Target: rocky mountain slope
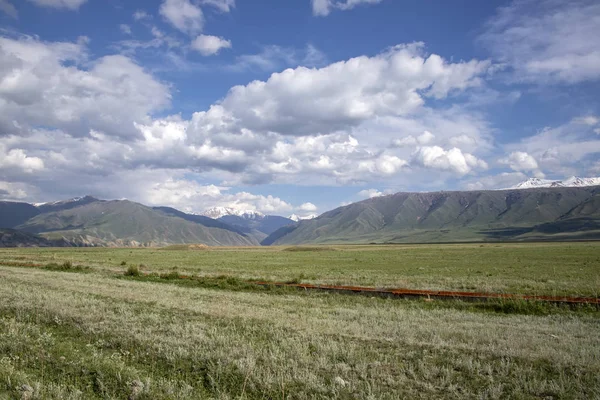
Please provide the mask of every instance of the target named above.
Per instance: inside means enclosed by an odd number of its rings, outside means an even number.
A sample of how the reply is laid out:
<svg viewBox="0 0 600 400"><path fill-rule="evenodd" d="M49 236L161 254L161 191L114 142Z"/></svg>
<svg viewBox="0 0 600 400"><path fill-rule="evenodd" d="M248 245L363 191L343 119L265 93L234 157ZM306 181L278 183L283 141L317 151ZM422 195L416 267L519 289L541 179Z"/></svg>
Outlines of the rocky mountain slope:
<svg viewBox="0 0 600 400"><path fill-rule="evenodd" d="M470 191L419 193L401 193L369 199L327 212L315 219L300 221L296 227L284 227L263 240L262 244L355 243L447 242L478 240L502 240L573 239L600 238L600 186L578 188L572 187L537 188L526 190Z"/></svg>
<svg viewBox="0 0 600 400"><path fill-rule="evenodd" d="M254 210L239 210L228 207L214 207L203 212L202 215L206 217L214 218L221 222L230 226L237 230L253 237L259 242L275 231L284 226L295 223L293 219L272 215L266 215Z"/></svg>
<svg viewBox="0 0 600 400"><path fill-rule="evenodd" d="M65 240L74 245L87 246L161 246L170 244L199 243L213 246L228 245L258 245L256 239L220 222L204 217L188 218L185 214L173 209L155 209L126 200L104 201L87 196L80 199L74 199L69 201L43 204L36 206L23 203L0 202L0 226L38 235L51 240Z"/></svg>

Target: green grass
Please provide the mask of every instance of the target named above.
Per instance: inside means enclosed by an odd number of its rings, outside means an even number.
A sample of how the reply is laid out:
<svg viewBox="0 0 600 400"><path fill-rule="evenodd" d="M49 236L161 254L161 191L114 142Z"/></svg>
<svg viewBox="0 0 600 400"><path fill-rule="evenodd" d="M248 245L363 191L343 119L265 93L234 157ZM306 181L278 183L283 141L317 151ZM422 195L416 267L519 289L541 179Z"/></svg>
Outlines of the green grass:
<svg viewBox="0 0 600 400"><path fill-rule="evenodd" d="M0 251L0 398L75 399L396 399L400 398L499 399L579 399L600 398L600 309L590 306L571 307L519 300L496 300L482 303L391 299L258 286L247 279L432 288L462 288L529 293L595 294L598 287L598 243L562 244L442 245L414 246L330 246L324 249L285 250L291 248L212 248L207 251L144 249L4 249Z"/></svg>
<svg viewBox="0 0 600 400"><path fill-rule="evenodd" d="M260 279L283 282L300 281L306 283L341 284L386 287L480 291L553 295L598 296L600 292L600 242L584 243L494 244L350 246L326 246L337 251L289 251L290 247L257 248L211 248L206 251L164 251L160 249L111 249L107 248L55 249L0 249L0 264L13 262L60 263L68 261L112 274L124 270L123 261L128 265L145 264L145 272L165 273L175 268L183 274L210 276L230 275L242 279Z"/></svg>
<svg viewBox="0 0 600 400"><path fill-rule="evenodd" d="M600 323L598 312L518 313L501 313L471 309L474 305L413 301L322 294L253 292L164 284L172 279L166 274L160 282L120 279L100 274L72 274L38 268L0 267L0 398L19 398L27 387L36 398L53 399L133 398L144 399L202 398L235 399L378 398L595 398L600 396L600 339L597 334Z"/></svg>

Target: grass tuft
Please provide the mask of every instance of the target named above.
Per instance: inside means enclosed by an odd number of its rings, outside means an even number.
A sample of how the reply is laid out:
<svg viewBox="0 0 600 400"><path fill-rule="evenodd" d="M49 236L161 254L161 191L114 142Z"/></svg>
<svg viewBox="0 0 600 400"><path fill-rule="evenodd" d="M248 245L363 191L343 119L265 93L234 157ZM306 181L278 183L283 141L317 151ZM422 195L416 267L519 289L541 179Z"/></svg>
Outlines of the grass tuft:
<svg viewBox="0 0 600 400"><path fill-rule="evenodd" d="M141 276L141 272L139 267L135 265L130 265L125 272L125 276L128 276L137 277Z"/></svg>
<svg viewBox="0 0 600 400"><path fill-rule="evenodd" d="M43 266L44 269L53 270L53 271L76 272L83 272L81 271L89 270L89 267L85 267L80 265L73 265L71 261L66 261L61 264L55 263L49 263Z"/></svg>

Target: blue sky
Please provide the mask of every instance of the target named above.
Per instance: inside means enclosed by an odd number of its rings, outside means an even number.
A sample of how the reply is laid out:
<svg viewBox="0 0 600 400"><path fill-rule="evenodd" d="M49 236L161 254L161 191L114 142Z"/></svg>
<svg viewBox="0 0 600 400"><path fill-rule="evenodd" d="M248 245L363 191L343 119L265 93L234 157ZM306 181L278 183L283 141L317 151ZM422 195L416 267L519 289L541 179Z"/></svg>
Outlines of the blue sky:
<svg viewBox="0 0 600 400"><path fill-rule="evenodd" d="M0 200L46 201L86 194L107 198L126 198L154 205L168 205L196 213L213 206L253 209L272 214L317 214L346 203L397 191L463 190L505 188L531 177L554 179L600 175L600 44L590 38L600 37L600 5L591 0L455 1L426 2L389 0L155 0L0 0Z"/></svg>

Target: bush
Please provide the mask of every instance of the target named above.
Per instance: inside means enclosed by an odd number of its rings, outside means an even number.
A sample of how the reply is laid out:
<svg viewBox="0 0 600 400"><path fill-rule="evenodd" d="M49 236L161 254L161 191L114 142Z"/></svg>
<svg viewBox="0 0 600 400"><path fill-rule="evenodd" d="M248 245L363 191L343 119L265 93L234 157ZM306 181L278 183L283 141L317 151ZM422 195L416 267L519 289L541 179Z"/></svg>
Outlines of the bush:
<svg viewBox="0 0 600 400"><path fill-rule="evenodd" d="M141 273L139 267L135 265L130 265L127 269L125 273L125 276L132 276L136 277L141 275Z"/></svg>
<svg viewBox="0 0 600 400"><path fill-rule="evenodd" d="M120 265L123 266L127 265L127 262L126 261L122 261Z"/></svg>

